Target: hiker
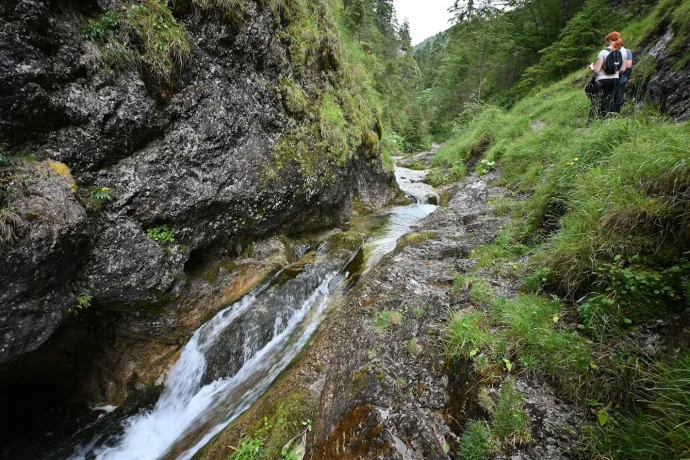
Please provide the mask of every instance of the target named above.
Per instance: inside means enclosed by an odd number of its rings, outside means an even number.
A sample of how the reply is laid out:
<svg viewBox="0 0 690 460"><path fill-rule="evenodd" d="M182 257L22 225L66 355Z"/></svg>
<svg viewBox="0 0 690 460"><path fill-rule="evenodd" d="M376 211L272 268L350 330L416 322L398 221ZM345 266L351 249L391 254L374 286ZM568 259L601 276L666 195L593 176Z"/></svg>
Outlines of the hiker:
<svg viewBox="0 0 690 460"><path fill-rule="evenodd" d="M593 117L605 117L612 113L616 113L620 111L619 95L619 78L622 72L626 71L626 62L623 56L627 56L627 51L622 45L622 39L620 33L613 31L605 37L606 44L606 48L600 52L595 63L590 64L589 67L594 74L594 80L590 82L586 90L592 101L592 105L590 111L590 119Z"/></svg>
<svg viewBox="0 0 690 460"><path fill-rule="evenodd" d="M623 54L626 62L626 68L625 72L621 74L619 81L619 86L618 97L620 104L619 111L622 106L625 102L625 89L627 82L629 82L632 75L633 59L633 55L631 50L626 48L622 48L627 52Z"/></svg>

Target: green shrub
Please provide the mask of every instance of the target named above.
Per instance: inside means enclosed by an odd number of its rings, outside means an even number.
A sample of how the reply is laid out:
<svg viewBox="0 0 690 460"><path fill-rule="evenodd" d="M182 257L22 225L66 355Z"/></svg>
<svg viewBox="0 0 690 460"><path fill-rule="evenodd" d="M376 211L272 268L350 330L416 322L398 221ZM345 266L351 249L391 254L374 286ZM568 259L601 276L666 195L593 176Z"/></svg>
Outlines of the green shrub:
<svg viewBox="0 0 690 460"><path fill-rule="evenodd" d="M0 167L4 166L8 166L10 163L8 158L7 157L5 152L0 148Z"/></svg>
<svg viewBox="0 0 690 460"><path fill-rule="evenodd" d="M169 245L174 243L174 232L172 228L168 225L164 225L162 226L154 227L147 230L147 236L162 245Z"/></svg>

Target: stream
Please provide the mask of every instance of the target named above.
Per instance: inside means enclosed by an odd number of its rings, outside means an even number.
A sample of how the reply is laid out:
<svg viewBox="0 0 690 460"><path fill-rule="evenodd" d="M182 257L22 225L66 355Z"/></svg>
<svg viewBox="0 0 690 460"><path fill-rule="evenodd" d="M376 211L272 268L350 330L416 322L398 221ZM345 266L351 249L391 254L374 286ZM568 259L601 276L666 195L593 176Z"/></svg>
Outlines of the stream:
<svg viewBox="0 0 690 460"><path fill-rule="evenodd" d="M180 357L168 374L164 391L153 408L142 411L124 420L116 434L106 432L93 437L91 441L76 448L71 459L188 459L255 402L307 344L328 312L328 307L341 301L353 283L353 255L334 250L323 254L306 253L303 258L311 257L308 262L299 265L299 270L288 266L240 300L227 307L198 329L183 349ZM435 210L438 197L432 187L421 182L426 172L396 167L395 174L401 189L417 202L411 204L389 208L371 216L353 218L352 227L368 234L364 247L364 267L355 268L366 275L366 271L394 248L398 239L410 230L414 224Z"/></svg>

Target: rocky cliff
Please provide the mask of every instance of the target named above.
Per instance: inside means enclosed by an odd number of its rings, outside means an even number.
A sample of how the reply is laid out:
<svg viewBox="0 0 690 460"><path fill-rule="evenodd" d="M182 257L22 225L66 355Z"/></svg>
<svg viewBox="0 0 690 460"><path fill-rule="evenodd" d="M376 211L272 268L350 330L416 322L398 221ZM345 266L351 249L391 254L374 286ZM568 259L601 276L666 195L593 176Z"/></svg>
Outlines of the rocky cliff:
<svg viewBox="0 0 690 460"><path fill-rule="evenodd" d="M384 170L377 152L381 129L378 113L359 89L352 59L345 50L330 4L308 0L141 0L22 0L0 3L0 268L0 365L14 375L44 359L25 356L49 340L47 355L63 349L73 362L86 359L80 372L102 375L102 385L91 389L105 399L122 400L129 378L157 378L146 369L163 369L203 318L245 290L290 255L282 241L268 238L336 224L353 212L353 201L379 207L395 196L394 177ZM244 268L233 259L251 259L259 261ZM64 372L73 376L74 364Z"/></svg>
<svg viewBox="0 0 690 460"><path fill-rule="evenodd" d="M690 48L690 37L687 32L690 18L685 17L685 8L671 1L659 4L648 19L653 25L640 42L643 43L635 49L633 75L627 95L640 102L650 103L663 113L679 120L686 120L690 118L690 88L687 84L690 71L688 55Z"/></svg>

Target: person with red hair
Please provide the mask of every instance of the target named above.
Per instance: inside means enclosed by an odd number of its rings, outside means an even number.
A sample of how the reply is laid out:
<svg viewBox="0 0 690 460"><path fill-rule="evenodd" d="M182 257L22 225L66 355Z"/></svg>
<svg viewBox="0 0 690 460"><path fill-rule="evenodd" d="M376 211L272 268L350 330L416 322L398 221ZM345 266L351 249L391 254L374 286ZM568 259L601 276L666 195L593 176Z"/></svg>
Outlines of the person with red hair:
<svg viewBox="0 0 690 460"><path fill-rule="evenodd" d="M619 95L618 86L620 77L626 69L627 50L622 46L623 42L619 32L613 31L605 37L606 47L599 54L595 63L590 64L590 68L594 74L594 79L588 92L592 101L592 105L590 111L590 118L595 117L605 117L612 113L616 113L620 111L621 101L618 101Z"/></svg>

